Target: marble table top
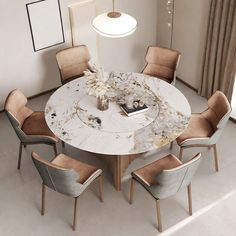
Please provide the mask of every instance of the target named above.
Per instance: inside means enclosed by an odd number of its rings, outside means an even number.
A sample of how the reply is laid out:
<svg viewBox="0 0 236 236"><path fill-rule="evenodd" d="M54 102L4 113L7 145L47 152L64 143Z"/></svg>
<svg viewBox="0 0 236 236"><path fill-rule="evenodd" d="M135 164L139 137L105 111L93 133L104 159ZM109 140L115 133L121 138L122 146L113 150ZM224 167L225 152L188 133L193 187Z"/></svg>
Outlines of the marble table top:
<svg viewBox="0 0 236 236"><path fill-rule="evenodd" d="M86 78L82 77L68 83L56 90L51 96L46 104L45 113L46 122L53 133L66 143L80 149L95 153L114 155L121 155L141 153L162 147L174 140L185 130L188 124L191 113L190 105L184 95L175 87L163 81L156 78L141 74L128 72L126 73L107 73L109 84L111 88L107 94L109 98L109 109L105 111L101 111L97 109L97 98L86 94ZM143 100L148 107L148 111L128 117L120 109L119 104L124 103L124 99L127 93L133 94L134 98Z"/></svg>

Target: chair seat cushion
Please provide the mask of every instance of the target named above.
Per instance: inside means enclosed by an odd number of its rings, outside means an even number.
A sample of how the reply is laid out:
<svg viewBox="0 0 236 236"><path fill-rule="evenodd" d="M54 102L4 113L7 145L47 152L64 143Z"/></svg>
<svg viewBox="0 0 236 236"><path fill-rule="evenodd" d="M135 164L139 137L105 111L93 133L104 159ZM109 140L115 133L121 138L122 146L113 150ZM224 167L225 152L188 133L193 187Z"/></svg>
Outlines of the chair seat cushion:
<svg viewBox="0 0 236 236"><path fill-rule="evenodd" d="M37 112L33 112L28 118L26 118L22 126L22 129L25 134L30 135L42 135L51 137L55 139L58 139L54 134L49 128L46 123L45 117L44 116L44 112L39 111L35 111Z"/></svg>
<svg viewBox="0 0 236 236"><path fill-rule="evenodd" d="M79 177L78 182L82 184L92 175L99 170L100 170L99 168L89 165L74 159L64 154L59 154L58 156L54 158L54 159L51 163L60 167L68 169L74 169L79 175ZM98 176L100 173L101 172L98 172Z"/></svg>
<svg viewBox="0 0 236 236"><path fill-rule="evenodd" d="M132 172L131 174L134 178L143 183L146 185L150 186L156 184L157 184L156 177L156 176L164 170L171 169L180 166L182 163L177 157L171 154L168 155L154 162L143 167Z"/></svg>
<svg viewBox="0 0 236 236"><path fill-rule="evenodd" d="M176 140L179 145L182 145L180 144L188 139L195 138L205 138L210 137L213 133L214 132L213 128L208 120L200 114L192 114L190 120L189 124L187 128Z"/></svg>
<svg viewBox="0 0 236 236"><path fill-rule="evenodd" d="M171 84L173 82L174 78L166 78L158 76L157 77L157 78Z"/></svg>
<svg viewBox="0 0 236 236"><path fill-rule="evenodd" d="M174 78L167 78L152 74L146 74L153 77L155 77L166 82L170 84L173 82Z"/></svg>

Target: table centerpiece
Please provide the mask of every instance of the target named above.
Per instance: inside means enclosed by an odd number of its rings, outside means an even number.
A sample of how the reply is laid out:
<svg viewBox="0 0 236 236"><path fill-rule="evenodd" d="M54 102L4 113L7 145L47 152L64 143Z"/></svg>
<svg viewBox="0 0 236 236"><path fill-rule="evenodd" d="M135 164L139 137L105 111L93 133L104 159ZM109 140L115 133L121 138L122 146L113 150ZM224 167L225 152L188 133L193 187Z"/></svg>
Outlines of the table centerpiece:
<svg viewBox="0 0 236 236"><path fill-rule="evenodd" d="M92 67L92 71L88 70L84 71L84 75L87 79L86 86L87 84L87 91L88 95L91 95L96 97L97 99L97 108L102 111L107 110L109 107L109 99L107 95L106 97L106 92L108 91L110 87L107 82L108 80L108 76L105 76L103 69L94 65Z"/></svg>

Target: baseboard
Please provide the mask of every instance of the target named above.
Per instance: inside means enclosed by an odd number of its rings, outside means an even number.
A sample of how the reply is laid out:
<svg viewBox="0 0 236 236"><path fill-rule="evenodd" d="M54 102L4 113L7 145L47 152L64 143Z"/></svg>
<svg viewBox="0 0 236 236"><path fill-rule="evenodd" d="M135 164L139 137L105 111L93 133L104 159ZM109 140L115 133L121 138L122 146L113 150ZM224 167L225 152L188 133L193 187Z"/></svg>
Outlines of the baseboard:
<svg viewBox="0 0 236 236"><path fill-rule="evenodd" d="M176 77L176 79L191 89L197 93L198 93L198 90L186 82L181 79L182 78Z"/></svg>
<svg viewBox="0 0 236 236"><path fill-rule="evenodd" d="M59 85L58 87L48 90L42 92L35 95L30 96L26 99L30 99L28 100L42 96L49 93L53 92L59 88Z"/></svg>
<svg viewBox="0 0 236 236"><path fill-rule="evenodd" d="M26 99L30 99L28 100L42 96L49 93L53 92L59 88L60 87L58 87L48 90L45 91L32 96L30 96ZM176 77L176 79L191 89L196 92L198 92L198 90L187 83L178 77ZM231 117L229 118L232 122L236 123L236 119L235 119ZM1 111L0 109L0 113L4 112L4 109L2 109Z"/></svg>
<svg viewBox="0 0 236 236"><path fill-rule="evenodd" d="M42 92L28 97L26 98L29 100L42 96L49 93L53 92L59 88L60 87L58 87L48 90ZM0 109L0 113L4 112L4 109L2 109L1 111Z"/></svg>
<svg viewBox="0 0 236 236"><path fill-rule="evenodd" d="M53 92L60 87L58 87L48 90L45 91L34 95L28 97L27 99L31 100L29 99L38 98L36 97L42 96L49 93ZM176 79L188 87L196 92L198 92L197 89L193 87L181 79L182 78L176 77ZM3 108L1 111L0 109L0 113L5 111L4 110Z"/></svg>
<svg viewBox="0 0 236 236"><path fill-rule="evenodd" d="M176 77L176 79L188 87L194 91L198 93L198 90L187 83L178 77ZM230 120L235 123L236 123L236 119L232 117L230 117L229 120Z"/></svg>
<svg viewBox="0 0 236 236"><path fill-rule="evenodd" d="M236 123L236 119L232 117L229 118L232 122Z"/></svg>

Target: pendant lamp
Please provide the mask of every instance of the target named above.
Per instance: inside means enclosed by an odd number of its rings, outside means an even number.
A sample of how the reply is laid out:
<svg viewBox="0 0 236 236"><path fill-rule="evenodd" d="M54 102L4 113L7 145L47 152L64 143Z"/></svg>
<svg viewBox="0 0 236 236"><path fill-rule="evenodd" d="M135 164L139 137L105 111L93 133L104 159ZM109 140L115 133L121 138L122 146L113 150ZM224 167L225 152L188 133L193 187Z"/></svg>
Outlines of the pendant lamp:
<svg viewBox="0 0 236 236"><path fill-rule="evenodd" d="M93 29L99 34L106 37L114 38L118 38L125 37L132 34L136 29L137 25L137 21L131 16L127 14L120 12L116 12L115 9L114 4L114 0L113 1L113 10L112 12L104 13L95 17L92 23Z"/></svg>

